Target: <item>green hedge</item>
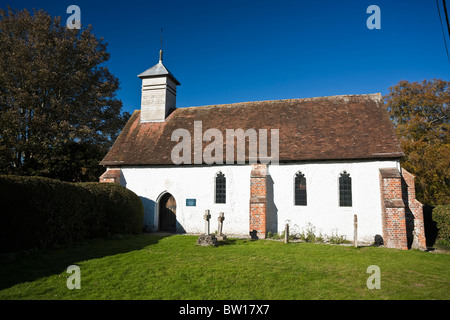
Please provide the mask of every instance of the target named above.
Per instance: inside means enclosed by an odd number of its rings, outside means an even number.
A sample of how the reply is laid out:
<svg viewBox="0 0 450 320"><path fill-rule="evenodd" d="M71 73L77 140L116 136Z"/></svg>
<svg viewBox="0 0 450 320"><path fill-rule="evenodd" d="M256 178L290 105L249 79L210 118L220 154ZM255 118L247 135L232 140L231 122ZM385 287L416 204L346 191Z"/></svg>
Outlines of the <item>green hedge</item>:
<svg viewBox="0 0 450 320"><path fill-rule="evenodd" d="M0 176L0 252L12 252L25 249L36 248L43 248L56 244L60 244L87 239L108 237L115 234L136 234L142 230L143 212L143 206L141 200L132 192L121 186L113 184L87 183L77 184L37 177Z"/></svg>
<svg viewBox="0 0 450 320"><path fill-rule="evenodd" d="M438 234L436 244L438 247L442 247L446 249L450 249L450 204L446 205L441 205L434 208L432 213L433 219L436 222L438 230Z"/></svg>
<svg viewBox="0 0 450 320"><path fill-rule="evenodd" d="M102 214L102 226L104 226L109 234L136 234L142 231L144 211L142 202L138 196L131 191L117 184L89 183L80 183L79 186L88 191L98 200L95 205L95 211Z"/></svg>

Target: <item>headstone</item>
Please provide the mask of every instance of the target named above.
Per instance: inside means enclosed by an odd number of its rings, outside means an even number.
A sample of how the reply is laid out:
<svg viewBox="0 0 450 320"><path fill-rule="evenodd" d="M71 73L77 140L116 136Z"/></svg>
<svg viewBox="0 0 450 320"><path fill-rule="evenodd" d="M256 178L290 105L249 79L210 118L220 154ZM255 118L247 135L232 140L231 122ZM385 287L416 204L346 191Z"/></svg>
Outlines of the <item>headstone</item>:
<svg viewBox="0 0 450 320"><path fill-rule="evenodd" d="M205 234L208 235L210 234L210 222L209 222L211 217L210 212L210 210L206 210L205 213L204 217L203 217L205 221Z"/></svg>
<svg viewBox="0 0 450 320"><path fill-rule="evenodd" d="M376 236L375 234L374 245L376 246L380 246L384 245L384 243L383 239L381 235L377 234Z"/></svg>
<svg viewBox="0 0 450 320"><path fill-rule="evenodd" d="M210 212L209 210L206 210L204 215L203 217L205 221L205 234L201 235L198 239L196 243L197 245L204 246L217 246L218 242L216 236L210 234L210 224L209 222L211 217Z"/></svg>
<svg viewBox="0 0 450 320"><path fill-rule="evenodd" d="M225 237L227 236L222 233L223 229L223 221L225 220L223 211L219 214L218 221L218 228L217 237L216 235L217 240L222 241L226 240L227 238Z"/></svg>

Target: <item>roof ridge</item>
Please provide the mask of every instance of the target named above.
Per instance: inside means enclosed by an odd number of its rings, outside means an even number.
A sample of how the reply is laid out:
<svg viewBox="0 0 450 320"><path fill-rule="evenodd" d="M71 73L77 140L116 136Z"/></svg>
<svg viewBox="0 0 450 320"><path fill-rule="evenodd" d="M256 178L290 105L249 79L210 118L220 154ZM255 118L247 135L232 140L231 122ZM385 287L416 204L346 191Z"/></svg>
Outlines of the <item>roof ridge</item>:
<svg viewBox="0 0 450 320"><path fill-rule="evenodd" d="M243 105L248 104L254 104L259 103L263 104L270 103L276 103L292 101L307 101L335 99L342 99L354 97L363 97L373 100L377 101L381 101L381 97L382 97L381 93L374 93L372 94L355 94L339 95L315 97L301 98L288 99L268 100L254 101L240 102L224 104L215 104L211 105L197 106L181 107L180 109L208 108L217 107L227 107Z"/></svg>
<svg viewBox="0 0 450 320"><path fill-rule="evenodd" d="M370 94L351 94L343 95L323 96L304 98L285 99L273 100L250 101L244 102L238 102L225 104L218 104L198 106L178 107L177 106L176 110L198 109L211 108L219 107L217 108L231 107L242 106L248 104L258 104L279 103L291 101L310 101L323 100L338 99L355 98L359 97L365 98L379 102L381 101L382 97L382 93L374 93ZM136 109L135 111L140 111L140 109Z"/></svg>

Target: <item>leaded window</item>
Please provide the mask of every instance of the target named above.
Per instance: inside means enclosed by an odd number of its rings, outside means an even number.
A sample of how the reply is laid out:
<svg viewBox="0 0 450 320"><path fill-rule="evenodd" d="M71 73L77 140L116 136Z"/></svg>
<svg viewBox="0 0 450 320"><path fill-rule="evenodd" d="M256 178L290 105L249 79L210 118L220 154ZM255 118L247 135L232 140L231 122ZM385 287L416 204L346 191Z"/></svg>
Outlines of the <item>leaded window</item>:
<svg viewBox="0 0 450 320"><path fill-rule="evenodd" d="M300 172L298 172L295 177L294 187L295 205L298 206L306 206L307 204L307 195L306 180L305 175Z"/></svg>
<svg viewBox="0 0 450 320"><path fill-rule="evenodd" d="M215 182L215 203L221 204L225 204L226 202L226 179L225 175L221 172L220 172L216 175Z"/></svg>
<svg viewBox="0 0 450 320"><path fill-rule="evenodd" d="M352 207L352 180L349 174L345 171L340 175L339 180L339 188L340 206L343 207Z"/></svg>

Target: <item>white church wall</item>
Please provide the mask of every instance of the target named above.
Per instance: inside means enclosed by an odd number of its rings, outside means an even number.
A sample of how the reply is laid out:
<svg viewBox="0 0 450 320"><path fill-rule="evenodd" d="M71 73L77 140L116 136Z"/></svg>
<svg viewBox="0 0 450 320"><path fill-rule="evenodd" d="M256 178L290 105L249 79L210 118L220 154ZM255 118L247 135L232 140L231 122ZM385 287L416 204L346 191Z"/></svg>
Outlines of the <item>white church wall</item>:
<svg viewBox="0 0 450 320"><path fill-rule="evenodd" d="M158 199L163 193L168 192L173 195L177 203L176 211L178 231L192 233L204 233L204 223L203 216L206 210L210 210L211 216L211 232L217 231L217 219L221 211L225 213L224 233L231 234L247 234L249 226L249 207L251 166L194 166L190 167L154 167L132 168L122 168L123 179L122 183L128 188L140 196L144 204L145 212L144 224L152 231L158 230L157 203ZM226 204L216 204L214 199L215 177L220 170L226 176ZM186 207L186 199L196 199L196 207Z"/></svg>
<svg viewBox="0 0 450 320"><path fill-rule="evenodd" d="M292 232L300 232L310 226L324 235L330 235L334 232L340 235L345 235L350 241L353 237L353 224L354 214L358 214L358 236L361 241L372 242L376 234L382 235L381 206L379 172L380 168L398 167L398 161L362 161L356 162L284 164L269 166L267 214L267 230L280 233L284 229L285 223L289 223ZM217 219L220 212L225 212L224 233L231 235L249 235L249 210L251 165L236 165L234 166L207 166L122 168L122 183L141 197L145 208L145 218L144 225L148 225L148 230L154 231L158 230L157 202L164 192L172 193L177 203L177 217L178 231L190 233L204 233L204 210L211 210L211 232L217 231ZM348 172L352 179L353 206L349 208L339 207L339 176L344 170ZM303 172L307 180L307 206L294 206L294 176L299 171ZM220 171L226 175L226 204L214 204L215 175ZM186 199L196 199L196 207L186 207Z"/></svg>
<svg viewBox="0 0 450 320"><path fill-rule="evenodd" d="M284 164L269 167L269 172L274 182L273 189L274 207L269 208L268 230L282 232L286 223L289 223L291 232L302 232L309 228L314 228L316 234L329 235L336 234L346 236L348 240L353 240L354 224L354 215L358 215L358 240L365 242L373 242L375 234L382 234L381 199L379 173L380 168L398 167L398 161L363 161L361 162L319 163L299 164ZM339 176L343 171L347 171L352 179L352 207L339 207ZM294 177L299 170L305 175L307 183L307 206L295 206L294 199ZM277 225L271 225L270 215L277 215Z"/></svg>

